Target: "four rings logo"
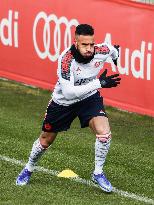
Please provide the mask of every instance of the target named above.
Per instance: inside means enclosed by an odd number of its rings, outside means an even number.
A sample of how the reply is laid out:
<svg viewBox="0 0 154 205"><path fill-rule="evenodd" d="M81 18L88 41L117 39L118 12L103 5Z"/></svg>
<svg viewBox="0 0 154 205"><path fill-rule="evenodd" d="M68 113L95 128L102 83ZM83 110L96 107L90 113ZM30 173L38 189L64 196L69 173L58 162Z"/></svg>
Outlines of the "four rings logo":
<svg viewBox="0 0 154 205"><path fill-rule="evenodd" d="M75 19L71 19L69 22L67 18L63 16L58 19L56 15L54 14L50 14L48 17L45 12L40 12L36 17L34 22L33 31L33 36L34 46L36 51L38 55L41 59L44 59L48 57L53 62L57 60L59 56L61 48L61 42L64 42L64 48L70 47L72 38L71 33L71 28L72 26L76 26L80 23ZM44 51L40 50L39 45L38 47L37 31L38 23L42 20L44 21L43 34L43 43ZM62 40L62 32L61 25L64 24L65 26L63 41ZM51 28L50 24L53 23L54 23L54 28L52 34L54 36L51 36ZM54 50L51 55L51 50L50 45L52 45ZM51 41L52 39L52 43Z"/></svg>

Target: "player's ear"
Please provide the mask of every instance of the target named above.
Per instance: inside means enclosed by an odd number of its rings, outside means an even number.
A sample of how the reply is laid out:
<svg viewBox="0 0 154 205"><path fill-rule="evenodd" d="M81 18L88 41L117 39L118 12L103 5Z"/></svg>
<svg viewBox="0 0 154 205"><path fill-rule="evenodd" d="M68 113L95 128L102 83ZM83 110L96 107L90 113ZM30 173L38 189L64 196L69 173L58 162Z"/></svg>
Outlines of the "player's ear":
<svg viewBox="0 0 154 205"><path fill-rule="evenodd" d="M74 42L73 43L77 49L77 42L76 38L74 38Z"/></svg>

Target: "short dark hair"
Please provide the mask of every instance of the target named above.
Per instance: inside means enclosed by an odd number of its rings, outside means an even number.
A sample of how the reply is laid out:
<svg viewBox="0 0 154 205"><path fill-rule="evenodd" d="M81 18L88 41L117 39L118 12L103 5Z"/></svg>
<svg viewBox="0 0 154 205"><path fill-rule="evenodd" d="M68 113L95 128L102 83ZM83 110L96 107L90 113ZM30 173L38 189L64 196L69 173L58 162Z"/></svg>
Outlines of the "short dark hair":
<svg viewBox="0 0 154 205"><path fill-rule="evenodd" d="M85 24L79 24L76 28L75 35L92 35L90 36L94 35L94 29L91 25Z"/></svg>

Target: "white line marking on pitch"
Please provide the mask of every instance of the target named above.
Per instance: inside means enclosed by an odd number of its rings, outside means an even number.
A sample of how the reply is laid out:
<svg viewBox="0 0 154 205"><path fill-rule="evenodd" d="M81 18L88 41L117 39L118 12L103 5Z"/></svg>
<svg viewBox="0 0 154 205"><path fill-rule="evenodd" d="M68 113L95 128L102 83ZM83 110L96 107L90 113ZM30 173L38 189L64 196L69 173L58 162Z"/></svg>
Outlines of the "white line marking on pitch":
<svg viewBox="0 0 154 205"><path fill-rule="evenodd" d="M124 197L130 198L139 201L154 205L154 200L147 197L142 196L134 194L135 193L128 193L130 192L120 190L114 187L113 190L113 192ZM0 160L2 161L6 161L11 163L14 164L22 166L25 166L25 163L19 160L16 160L16 159L1 155L0 156ZM95 187L99 187L90 180L83 179L78 177L79 178L69 178L73 181L74 181L90 186ZM60 172L53 170L51 170L38 166L36 168L37 171L44 172L48 174L50 174L54 176L57 176Z"/></svg>

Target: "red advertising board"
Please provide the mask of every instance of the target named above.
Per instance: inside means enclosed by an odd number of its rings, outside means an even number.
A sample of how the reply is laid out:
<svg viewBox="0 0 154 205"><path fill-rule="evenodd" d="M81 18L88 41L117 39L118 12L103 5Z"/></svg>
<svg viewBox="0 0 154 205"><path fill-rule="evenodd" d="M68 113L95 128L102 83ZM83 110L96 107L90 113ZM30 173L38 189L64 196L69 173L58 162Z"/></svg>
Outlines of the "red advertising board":
<svg viewBox="0 0 154 205"><path fill-rule="evenodd" d="M87 23L92 25L95 29L96 43L106 42L120 45L120 55L117 67L109 60L105 67L109 68L110 72L119 72L122 79L120 86L112 89L102 89L102 94L105 98L105 103L122 109L152 116L154 116L154 72L152 69L154 65L153 47L154 39L153 31L154 27L153 21L154 17L154 7L132 2L125 0L94 0L76 1L66 0L62 1L46 0L39 0L35 1L25 0L20 1L18 0L2 0L0 8L0 77L12 79L29 84L52 90L57 79L57 60L59 55L63 49L71 45L74 37L74 27L80 23Z"/></svg>

